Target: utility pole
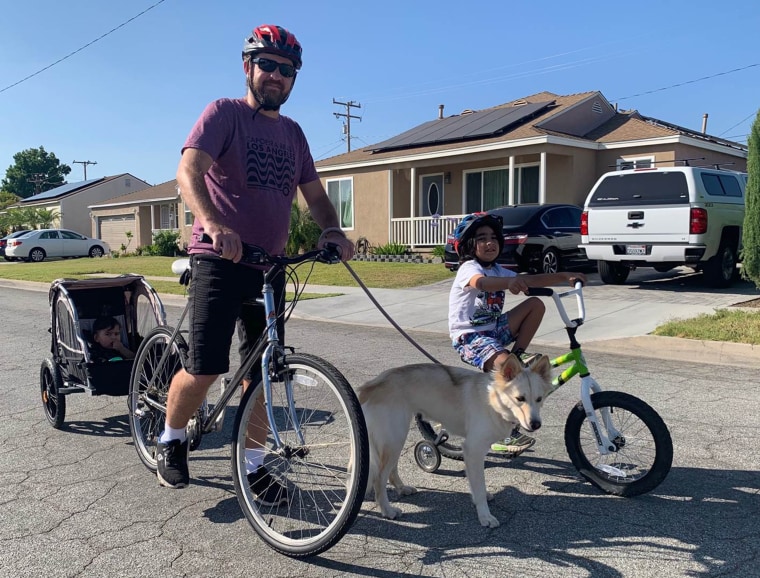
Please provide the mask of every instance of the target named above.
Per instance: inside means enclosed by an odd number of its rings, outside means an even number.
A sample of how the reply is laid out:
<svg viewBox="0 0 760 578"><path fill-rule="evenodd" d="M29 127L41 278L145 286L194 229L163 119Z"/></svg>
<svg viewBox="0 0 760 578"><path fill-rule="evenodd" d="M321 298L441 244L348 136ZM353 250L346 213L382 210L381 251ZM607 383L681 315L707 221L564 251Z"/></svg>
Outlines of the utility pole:
<svg viewBox="0 0 760 578"><path fill-rule="evenodd" d="M31 178L27 179L28 182L34 183L35 187L35 194L39 194L42 190L42 185L47 183L46 175L42 173L34 173Z"/></svg>
<svg viewBox="0 0 760 578"><path fill-rule="evenodd" d="M352 101L346 102L342 102L336 101L333 97L333 103L346 107L346 113L333 113L337 118L344 117L346 118L346 122L344 125L344 134L346 134L347 152L351 151L351 128L350 122L352 118L359 119L361 122L361 117L350 114L350 108L354 107L357 108L361 108L361 104Z"/></svg>
<svg viewBox="0 0 760 578"><path fill-rule="evenodd" d="M84 165L83 166L84 172L84 179L86 182L87 178L87 165L96 165L98 161L78 161L74 160L73 163L80 164Z"/></svg>

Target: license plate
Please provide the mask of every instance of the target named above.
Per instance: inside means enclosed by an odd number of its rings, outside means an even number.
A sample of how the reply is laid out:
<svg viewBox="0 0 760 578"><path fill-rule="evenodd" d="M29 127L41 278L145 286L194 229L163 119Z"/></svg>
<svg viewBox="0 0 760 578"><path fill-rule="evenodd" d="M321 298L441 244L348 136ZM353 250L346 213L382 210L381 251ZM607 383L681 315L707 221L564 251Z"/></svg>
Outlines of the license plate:
<svg viewBox="0 0 760 578"><path fill-rule="evenodd" d="M646 255L646 245L627 245L626 248L626 255Z"/></svg>

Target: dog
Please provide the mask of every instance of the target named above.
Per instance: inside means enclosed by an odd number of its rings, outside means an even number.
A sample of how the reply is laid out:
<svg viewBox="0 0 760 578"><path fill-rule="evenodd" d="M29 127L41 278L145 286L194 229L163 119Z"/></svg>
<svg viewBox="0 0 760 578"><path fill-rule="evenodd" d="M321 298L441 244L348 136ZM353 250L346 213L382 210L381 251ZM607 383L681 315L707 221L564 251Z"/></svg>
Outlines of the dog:
<svg viewBox="0 0 760 578"><path fill-rule="evenodd" d="M428 420L438 422L451 434L463 437L463 455L471 494L481 526L496 528L500 523L490 512L487 502L493 499L485 484L485 458L493 442L505 438L518 423L525 431L534 432L541 427L540 409L551 388L551 366L548 356L542 355L527 368L515 355L510 355L502 367L488 374L465 368L429 363L403 366L388 370L359 387L357 391L365 418L370 441L370 463L368 495L372 490L382 515L389 519L396 519L402 511L390 505L387 493L388 481L402 497L415 493L416 489L403 483L398 473L398 461L406 440L413 416L419 412Z"/></svg>

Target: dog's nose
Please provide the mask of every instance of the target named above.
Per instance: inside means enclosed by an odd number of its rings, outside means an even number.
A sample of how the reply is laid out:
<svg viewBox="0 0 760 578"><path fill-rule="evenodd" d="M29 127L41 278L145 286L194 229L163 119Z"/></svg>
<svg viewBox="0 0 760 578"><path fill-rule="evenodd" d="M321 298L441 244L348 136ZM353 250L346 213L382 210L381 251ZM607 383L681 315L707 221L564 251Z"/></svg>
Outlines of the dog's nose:
<svg viewBox="0 0 760 578"><path fill-rule="evenodd" d="M531 430L534 431L535 431L541 428L541 422L536 420L537 421L532 421L530 422Z"/></svg>

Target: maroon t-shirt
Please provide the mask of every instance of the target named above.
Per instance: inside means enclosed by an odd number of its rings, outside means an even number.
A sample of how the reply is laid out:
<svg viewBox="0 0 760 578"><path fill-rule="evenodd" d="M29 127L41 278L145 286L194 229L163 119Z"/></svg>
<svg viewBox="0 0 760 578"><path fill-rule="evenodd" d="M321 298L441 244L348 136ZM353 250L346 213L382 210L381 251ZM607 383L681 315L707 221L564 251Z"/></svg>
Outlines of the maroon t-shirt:
<svg viewBox="0 0 760 578"><path fill-rule="evenodd" d="M290 118L280 115L278 119L272 119L253 110L244 99L220 99L209 104L195 124L183 147L199 149L210 155L214 162L204 178L212 201L222 217L222 223L238 233L243 242L260 246L271 254L283 254L288 237L291 205L295 198L297 186L317 180L318 176L305 136L299 125ZM190 253L211 252L211 245L198 242L203 234L203 228L196 217L189 249Z"/></svg>

